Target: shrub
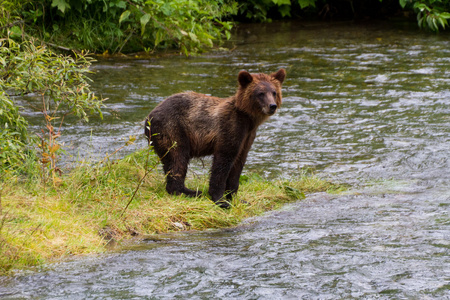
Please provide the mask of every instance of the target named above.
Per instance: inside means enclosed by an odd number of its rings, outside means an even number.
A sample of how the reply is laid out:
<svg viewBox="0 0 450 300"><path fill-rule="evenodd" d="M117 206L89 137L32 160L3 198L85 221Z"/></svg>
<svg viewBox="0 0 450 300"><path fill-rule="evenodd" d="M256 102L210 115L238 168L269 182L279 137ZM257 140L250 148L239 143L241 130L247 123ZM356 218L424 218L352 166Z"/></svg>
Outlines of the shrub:
<svg viewBox="0 0 450 300"><path fill-rule="evenodd" d="M61 149L56 139L60 136L60 129L65 117L70 114L74 114L82 120L88 121L88 112L97 113L101 115L102 99L97 98L90 88L86 74L89 70L91 59L82 53L73 57L56 54L44 46L37 46L31 41L19 44L10 39L0 40L0 63L1 67L0 76L0 125L3 129L0 138L0 161L2 165L2 169L19 167L24 160L29 142L28 134L26 129L27 123L19 113L19 109L11 99L11 95L21 95L31 93L36 96L37 100L34 107L42 113L45 123L45 129L41 129L39 145L42 166L50 171L55 181L55 177L57 154ZM56 128L52 123L57 123Z"/></svg>
<svg viewBox="0 0 450 300"><path fill-rule="evenodd" d="M213 42L219 42L224 38L229 38L232 22L222 20L235 13L237 9L237 3L232 0L201 0L197 1L187 0L168 1L164 0L44 0L32 1L4 0L2 4L6 6L0 19L10 21L0 21L0 27L10 26L15 37L19 38L26 34L31 35L47 43L60 45L62 49L70 48L78 50L85 49L96 52L110 52L151 51L163 48L179 48L185 53L201 51L213 46Z"/></svg>
<svg viewBox="0 0 450 300"><path fill-rule="evenodd" d="M26 151L28 142L27 123L25 119L20 115L18 109L11 100L7 97L6 92L2 91L0 87L0 125L1 129L0 134L0 173L3 174L9 169L14 169L22 164L22 163L26 158Z"/></svg>

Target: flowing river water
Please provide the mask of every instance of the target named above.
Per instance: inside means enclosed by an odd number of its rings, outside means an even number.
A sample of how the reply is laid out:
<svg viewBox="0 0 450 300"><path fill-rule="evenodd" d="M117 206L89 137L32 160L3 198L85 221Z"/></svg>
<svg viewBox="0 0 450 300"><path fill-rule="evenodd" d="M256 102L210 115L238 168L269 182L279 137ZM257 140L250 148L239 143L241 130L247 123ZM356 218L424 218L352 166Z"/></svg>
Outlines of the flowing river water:
<svg viewBox="0 0 450 300"><path fill-rule="evenodd" d="M83 157L102 157L120 147L129 135L139 135L137 145L129 151L145 146L142 121L155 105L171 94L185 90L192 90L223 97L235 92L238 71L245 68L251 72L273 72L282 66L288 73L283 89L284 103L279 112L260 128L245 169L269 178L288 177L300 174L304 168L314 169L322 177L351 184L353 188L342 194L319 193L231 229L168 235L160 241L145 241L125 251L50 265L43 270L0 279L0 299L346 299L450 299L450 55L450 35L419 32L415 27L399 24L319 24L273 23L242 26L231 42L232 51L219 51L193 57L174 57L119 59L103 59L93 66L93 88L107 98L104 121L92 117L89 125L72 121L63 128L63 138L69 150L67 160ZM37 129L40 121L37 114L27 110L26 116ZM30 99L24 99L22 105L26 106Z"/></svg>

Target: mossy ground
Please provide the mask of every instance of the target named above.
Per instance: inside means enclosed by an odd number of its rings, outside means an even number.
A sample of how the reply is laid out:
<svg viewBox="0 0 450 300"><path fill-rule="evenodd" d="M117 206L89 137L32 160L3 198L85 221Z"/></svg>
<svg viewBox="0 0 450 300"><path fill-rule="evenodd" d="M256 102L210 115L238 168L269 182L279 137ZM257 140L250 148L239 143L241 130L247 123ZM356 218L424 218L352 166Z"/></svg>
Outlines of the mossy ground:
<svg viewBox="0 0 450 300"><path fill-rule="evenodd" d="M339 186L312 176L304 176L288 181L268 181L256 175L242 176L240 190L230 209L221 209L206 197L192 198L168 195L165 190L165 180L159 169L157 158L144 149L117 161L110 161L99 166L88 164L82 164L61 177L57 186L49 184L44 190L42 183L25 182L14 178L2 183L1 196L2 211L0 221L0 273L7 273L11 270L25 268L74 256L107 251L107 242L112 240L120 242L135 236L186 230L200 230L235 226L246 218L258 215L304 197L304 193L308 193L339 189ZM187 186L201 190L207 195L208 176L188 178Z"/></svg>

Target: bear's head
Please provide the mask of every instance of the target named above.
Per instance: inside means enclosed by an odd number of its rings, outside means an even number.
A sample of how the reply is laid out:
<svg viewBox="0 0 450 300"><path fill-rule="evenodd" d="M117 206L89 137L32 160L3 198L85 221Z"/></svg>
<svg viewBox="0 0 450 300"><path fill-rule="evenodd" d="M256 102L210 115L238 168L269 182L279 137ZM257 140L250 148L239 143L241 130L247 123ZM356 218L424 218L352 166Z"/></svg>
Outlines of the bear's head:
<svg viewBox="0 0 450 300"><path fill-rule="evenodd" d="M264 120L269 116L273 115L280 106L282 102L281 87L286 75L286 71L283 69L269 75L265 74L251 74L246 71L241 71L238 76L239 88L237 98L236 106L250 115L256 118Z"/></svg>

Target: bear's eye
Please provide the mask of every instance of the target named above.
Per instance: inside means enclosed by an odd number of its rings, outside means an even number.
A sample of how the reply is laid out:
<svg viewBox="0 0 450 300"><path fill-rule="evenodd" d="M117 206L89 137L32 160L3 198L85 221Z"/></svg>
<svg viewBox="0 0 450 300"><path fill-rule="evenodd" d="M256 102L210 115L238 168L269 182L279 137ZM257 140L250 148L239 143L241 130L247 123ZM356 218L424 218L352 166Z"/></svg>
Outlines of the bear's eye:
<svg viewBox="0 0 450 300"><path fill-rule="evenodd" d="M276 98L277 94L278 93L274 92L272 93L274 98Z"/></svg>
<svg viewBox="0 0 450 300"><path fill-rule="evenodd" d="M257 94L257 97L262 99L263 97L264 99L265 93L261 92Z"/></svg>

